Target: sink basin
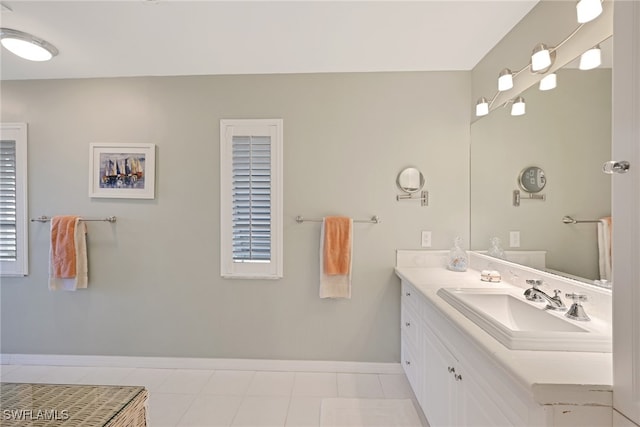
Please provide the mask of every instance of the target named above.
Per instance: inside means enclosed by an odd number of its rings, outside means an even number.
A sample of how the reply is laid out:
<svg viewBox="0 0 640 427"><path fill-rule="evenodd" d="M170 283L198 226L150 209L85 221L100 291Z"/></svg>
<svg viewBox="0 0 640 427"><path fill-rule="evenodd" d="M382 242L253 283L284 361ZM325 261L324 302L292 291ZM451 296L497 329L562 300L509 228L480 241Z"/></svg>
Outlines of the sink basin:
<svg viewBox="0 0 640 427"><path fill-rule="evenodd" d="M564 318L564 312L547 311L544 303L533 303L524 299L521 289L497 288L477 289L452 289L442 288L436 293L444 300L508 348L515 350L543 350L611 352L611 335L600 330L590 322L579 322Z"/></svg>

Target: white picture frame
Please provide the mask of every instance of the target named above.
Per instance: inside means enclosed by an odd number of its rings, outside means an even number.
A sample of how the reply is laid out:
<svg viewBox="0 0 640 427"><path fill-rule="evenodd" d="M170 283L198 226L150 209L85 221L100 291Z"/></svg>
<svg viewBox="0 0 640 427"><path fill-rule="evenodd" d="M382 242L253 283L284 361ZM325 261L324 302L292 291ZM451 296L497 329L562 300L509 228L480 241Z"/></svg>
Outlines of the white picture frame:
<svg viewBox="0 0 640 427"><path fill-rule="evenodd" d="M155 144L141 143L90 143L89 170L89 198L118 198L141 199L155 199Z"/></svg>

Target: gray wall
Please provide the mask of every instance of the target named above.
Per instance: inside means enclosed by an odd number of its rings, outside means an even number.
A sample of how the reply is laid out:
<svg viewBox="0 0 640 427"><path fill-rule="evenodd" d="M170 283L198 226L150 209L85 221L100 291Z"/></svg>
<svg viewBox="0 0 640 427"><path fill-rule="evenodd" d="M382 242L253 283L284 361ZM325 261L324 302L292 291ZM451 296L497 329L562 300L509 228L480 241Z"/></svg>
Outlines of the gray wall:
<svg viewBox="0 0 640 427"><path fill-rule="evenodd" d="M174 77L2 82L2 121L29 123L29 216L65 214L118 217L117 224L89 223L90 289L71 293L47 291L49 225L30 223L30 276L1 279L1 352L18 353L302 359L389 362L399 361L399 282L393 272L396 248L419 248L421 230L433 230L434 249L447 249L457 234L468 242L469 204L468 178L469 110L471 88L469 72L428 72L420 73L320 74L293 75ZM219 120L223 118L284 118L284 279L276 281L222 280L219 275ZM155 200L95 199L88 198L88 151L90 142L141 142L157 144ZM318 295L319 223L296 224L294 216L321 217L332 213L364 218L379 214L383 224L355 224L352 295L352 300L319 300ZM429 207L421 208L417 202L396 202L396 173L410 164L423 170L431 197Z"/></svg>

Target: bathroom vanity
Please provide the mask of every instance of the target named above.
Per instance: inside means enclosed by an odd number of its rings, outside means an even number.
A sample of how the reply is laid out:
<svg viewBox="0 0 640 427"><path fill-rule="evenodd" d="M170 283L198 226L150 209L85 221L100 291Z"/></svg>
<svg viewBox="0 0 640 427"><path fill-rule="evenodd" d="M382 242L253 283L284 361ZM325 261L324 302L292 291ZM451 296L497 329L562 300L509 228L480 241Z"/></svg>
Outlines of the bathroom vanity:
<svg viewBox="0 0 640 427"><path fill-rule="evenodd" d="M470 253L470 268L465 273L446 270L447 251L397 251L396 274L401 278L401 362L417 399L431 426L612 426L611 291L583 285L578 282L479 254ZM538 320L534 314L532 326L525 326L514 335L527 338L517 343L501 339L485 324L446 299L446 293L462 292L472 296L483 295L510 295L501 300L517 301L510 310L520 310L520 297L528 287L526 279L543 280L542 290L548 294L555 289L561 290L563 298L567 292L587 295L584 307L592 321L586 322L566 319L561 313L548 313L543 303L522 303L541 311L540 316L552 316L554 321ZM480 271L487 268L499 271L503 281L495 283L482 281ZM573 349L570 341L576 337L577 347ZM472 304L475 299L469 298L466 303ZM504 302L495 307L505 308ZM564 300L568 307L572 302Z"/></svg>

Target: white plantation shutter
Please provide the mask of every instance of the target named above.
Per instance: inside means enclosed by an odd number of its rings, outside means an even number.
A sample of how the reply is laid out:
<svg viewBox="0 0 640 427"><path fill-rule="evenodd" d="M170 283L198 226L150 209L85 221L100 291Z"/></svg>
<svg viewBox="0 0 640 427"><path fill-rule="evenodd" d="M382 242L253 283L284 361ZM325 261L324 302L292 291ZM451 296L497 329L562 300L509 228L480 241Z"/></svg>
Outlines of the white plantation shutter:
<svg viewBox="0 0 640 427"><path fill-rule="evenodd" d="M282 120L221 120L220 136L221 152L221 276L228 278L247 278L276 279L282 276Z"/></svg>
<svg viewBox="0 0 640 427"><path fill-rule="evenodd" d="M2 123L0 129L0 276L25 276L28 271L27 204L27 125L22 123Z"/></svg>

